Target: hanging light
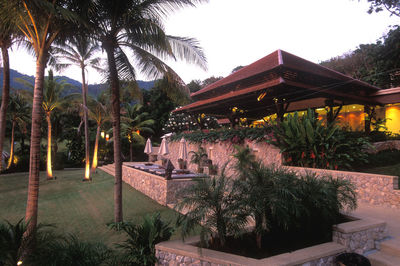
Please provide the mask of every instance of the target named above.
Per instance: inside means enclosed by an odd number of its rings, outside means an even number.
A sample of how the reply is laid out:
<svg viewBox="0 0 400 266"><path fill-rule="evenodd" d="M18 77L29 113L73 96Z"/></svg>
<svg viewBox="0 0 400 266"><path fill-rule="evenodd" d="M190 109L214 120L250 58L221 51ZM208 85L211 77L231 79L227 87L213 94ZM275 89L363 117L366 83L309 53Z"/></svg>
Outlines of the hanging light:
<svg viewBox="0 0 400 266"><path fill-rule="evenodd" d="M101 133L101 137L104 138L105 136L105 132L103 130Z"/></svg>
<svg viewBox="0 0 400 266"><path fill-rule="evenodd" d="M106 134L105 138L107 142L108 140L109 142L109 134Z"/></svg>

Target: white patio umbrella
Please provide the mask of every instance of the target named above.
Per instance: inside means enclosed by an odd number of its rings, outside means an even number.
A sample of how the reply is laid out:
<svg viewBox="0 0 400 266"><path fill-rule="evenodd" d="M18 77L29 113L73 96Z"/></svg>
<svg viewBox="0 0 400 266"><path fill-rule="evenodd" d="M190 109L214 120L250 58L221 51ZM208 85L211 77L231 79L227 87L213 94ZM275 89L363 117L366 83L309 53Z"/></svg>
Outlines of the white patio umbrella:
<svg viewBox="0 0 400 266"><path fill-rule="evenodd" d="M188 159L188 155L187 150L186 142L184 138L182 138L180 142L178 157L178 159L181 159L185 161Z"/></svg>
<svg viewBox="0 0 400 266"><path fill-rule="evenodd" d="M166 138L163 138L160 146L158 154L163 156L169 154L168 144Z"/></svg>
<svg viewBox="0 0 400 266"><path fill-rule="evenodd" d="M148 155L152 153L153 151L152 144L150 138L148 138L146 142L145 149L144 148L144 153L148 154Z"/></svg>

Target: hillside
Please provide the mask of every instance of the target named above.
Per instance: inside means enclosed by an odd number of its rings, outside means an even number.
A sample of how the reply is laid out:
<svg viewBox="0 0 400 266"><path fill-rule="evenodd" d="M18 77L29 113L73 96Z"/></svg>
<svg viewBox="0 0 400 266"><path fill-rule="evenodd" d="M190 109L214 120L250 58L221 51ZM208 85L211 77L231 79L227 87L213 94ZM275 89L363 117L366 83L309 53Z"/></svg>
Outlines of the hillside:
<svg viewBox="0 0 400 266"><path fill-rule="evenodd" d="M19 78L26 80L33 86L34 82L34 76L31 76L19 73L18 71L11 69L10 72L11 88L31 90L31 88L27 87L23 84L22 84L15 80ZM67 94L74 93L81 93L81 82L78 81L65 76L55 76L55 80L63 80L68 83L74 86L74 88L67 91ZM88 88L88 92L91 96L95 97L102 91L106 88L106 84L89 84ZM151 89L154 85L154 81L144 81L138 80L137 82L140 88L146 90ZM2 68L0 68L0 91L1 93L3 79Z"/></svg>

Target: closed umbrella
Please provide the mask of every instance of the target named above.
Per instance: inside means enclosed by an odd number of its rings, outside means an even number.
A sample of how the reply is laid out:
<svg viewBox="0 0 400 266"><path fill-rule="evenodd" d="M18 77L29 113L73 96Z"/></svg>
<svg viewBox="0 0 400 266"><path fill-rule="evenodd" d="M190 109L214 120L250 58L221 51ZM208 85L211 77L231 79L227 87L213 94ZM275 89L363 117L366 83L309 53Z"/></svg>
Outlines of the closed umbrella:
<svg viewBox="0 0 400 266"><path fill-rule="evenodd" d="M178 158L179 159L185 160L184 161L188 159L188 155L187 150L186 142L184 138L182 138L180 142Z"/></svg>
<svg viewBox="0 0 400 266"><path fill-rule="evenodd" d="M166 138L163 138L161 143L159 151L159 155L163 155L162 156L169 154L168 145Z"/></svg>
<svg viewBox="0 0 400 266"><path fill-rule="evenodd" d="M148 138L145 146L144 153L148 154L148 155L152 153L153 151L152 144L150 138Z"/></svg>

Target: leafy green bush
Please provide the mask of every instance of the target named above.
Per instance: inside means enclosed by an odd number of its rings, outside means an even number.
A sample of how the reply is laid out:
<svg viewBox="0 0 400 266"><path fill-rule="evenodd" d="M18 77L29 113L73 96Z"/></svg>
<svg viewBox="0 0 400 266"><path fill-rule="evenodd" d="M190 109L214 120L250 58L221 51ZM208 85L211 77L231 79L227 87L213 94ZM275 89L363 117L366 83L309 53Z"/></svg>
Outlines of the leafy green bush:
<svg viewBox="0 0 400 266"><path fill-rule="evenodd" d="M374 154L368 154L368 167L376 167L392 165L397 164L400 162L400 150L384 150ZM354 165L357 167L366 167L363 165Z"/></svg>
<svg viewBox="0 0 400 266"><path fill-rule="evenodd" d="M190 130L207 129L212 129L221 128L216 119L217 118L202 114L196 115L190 115L182 113L182 114L171 113L167 122L163 125L162 131L166 133L174 132L176 133Z"/></svg>
<svg viewBox="0 0 400 266"><path fill-rule="evenodd" d="M198 179L195 185L186 188L179 192L182 199L176 206L177 211L188 210L186 214L182 214L178 217L177 224L181 229L181 233L183 238L187 236L197 228L201 222L200 239L201 237L201 246L207 246L211 242L214 246L223 247L226 242L226 238L230 235L235 235L242 231L247 221L246 219L247 215L238 205L240 196L231 182L225 174L223 169L218 177Z"/></svg>
<svg viewBox="0 0 400 266"><path fill-rule="evenodd" d="M255 224L254 231L258 248L261 248L261 242L262 235L271 232L275 232L305 230L309 233L314 234L330 234L332 225L337 222L340 215L340 211L346 208L353 209L356 207L356 194L354 190L354 186L346 180L341 180L328 177L318 177L308 174L303 177L299 177L293 172L288 171L281 168L267 167L255 160L255 156L251 153L250 149L237 147L238 152L235 155L237 162L235 167L239 177L235 183L240 195L239 206L247 211L250 216L254 218Z"/></svg>
<svg viewBox="0 0 400 266"><path fill-rule="evenodd" d="M267 127L263 128L252 128L246 127L244 128L235 129L231 129L207 130L201 131L199 130L185 133L180 133L172 135L171 140L174 141L178 141L182 138L184 138L191 143L197 143L208 142L212 143L220 141L229 141L234 144L238 144L243 142L246 139L259 142L267 139L271 137L271 128Z"/></svg>
<svg viewBox="0 0 400 266"><path fill-rule="evenodd" d="M115 224L110 224L113 228L121 230L127 235L127 239L121 244L116 244L117 247L123 251L119 259L119 265L153 265L157 262L157 258L155 256L155 245L160 242L169 240L174 230L170 225L161 219L160 213L157 213L150 217L146 216L142 224L138 225L134 225L129 223Z"/></svg>
<svg viewBox="0 0 400 266"><path fill-rule="evenodd" d="M362 150L370 145L368 139L364 137L353 137L352 133L347 132L334 125L325 126L316 117L312 110L308 110L306 115L300 118L297 112L293 115L289 114L283 122L273 126L274 138L276 139L269 141L280 148L285 160L285 164L289 165L318 168L336 169L340 167L343 168L351 168L351 164L357 162L367 162L367 154Z"/></svg>

